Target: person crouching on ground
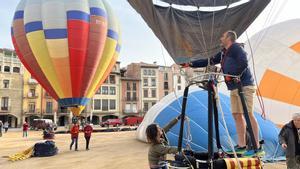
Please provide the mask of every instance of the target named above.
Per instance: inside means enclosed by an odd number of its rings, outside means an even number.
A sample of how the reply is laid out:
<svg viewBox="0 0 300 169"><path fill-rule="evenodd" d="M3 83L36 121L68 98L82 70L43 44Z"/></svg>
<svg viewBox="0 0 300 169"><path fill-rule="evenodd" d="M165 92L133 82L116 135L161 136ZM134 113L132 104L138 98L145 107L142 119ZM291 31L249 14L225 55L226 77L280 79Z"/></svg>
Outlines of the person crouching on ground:
<svg viewBox="0 0 300 169"><path fill-rule="evenodd" d="M284 150L286 151L286 160L287 168L290 169L300 169L300 113L294 113L291 121L285 125L284 125L279 134L279 142Z"/></svg>
<svg viewBox="0 0 300 169"><path fill-rule="evenodd" d="M165 136L165 132L167 132L177 123L181 116L178 116L163 128L159 127L159 125L157 124L151 124L147 127L146 132L147 139L150 144L151 142L151 145L148 152L148 158L150 169L167 169L166 162L166 155L169 154L174 154L178 152L178 148L177 147L169 146L169 143L167 137Z"/></svg>
<svg viewBox="0 0 300 169"><path fill-rule="evenodd" d="M89 150L89 144L92 132L93 132L93 130L92 126L88 123L87 122L83 130L84 131L84 135L86 142L86 150Z"/></svg>
<svg viewBox="0 0 300 169"><path fill-rule="evenodd" d="M72 150L72 147L75 142L75 151L78 151L78 141L79 129L79 125L78 123L74 123L70 131L71 135L71 139L72 141L70 145L70 150Z"/></svg>

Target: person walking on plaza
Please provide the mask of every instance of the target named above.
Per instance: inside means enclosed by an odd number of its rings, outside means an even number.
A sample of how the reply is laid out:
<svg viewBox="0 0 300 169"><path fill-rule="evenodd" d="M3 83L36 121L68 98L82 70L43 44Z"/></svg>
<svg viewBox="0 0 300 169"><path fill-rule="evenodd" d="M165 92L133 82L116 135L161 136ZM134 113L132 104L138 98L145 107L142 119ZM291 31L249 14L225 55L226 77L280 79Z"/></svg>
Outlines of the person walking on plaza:
<svg viewBox="0 0 300 169"><path fill-rule="evenodd" d="M70 145L70 150L72 150L72 147L75 142L75 151L78 151L78 144L79 128L80 127L78 123L79 122L77 122L72 125L74 126L72 126L70 131L71 135L71 139L72 141Z"/></svg>
<svg viewBox="0 0 300 169"><path fill-rule="evenodd" d="M84 131L84 135L86 142L86 150L89 150L89 144L92 132L93 132L93 130L92 126L88 123L87 122L83 130Z"/></svg>
<svg viewBox="0 0 300 169"><path fill-rule="evenodd" d="M9 125L10 124L6 121L4 124L5 133L7 133Z"/></svg>
<svg viewBox="0 0 300 169"><path fill-rule="evenodd" d="M287 168L290 169L300 169L300 113L297 113L293 114L292 120L288 123L284 125L279 134L279 142L284 150L286 151L286 160Z"/></svg>
<svg viewBox="0 0 300 169"><path fill-rule="evenodd" d="M26 120L23 125L23 137L28 137L28 133L29 125Z"/></svg>
<svg viewBox="0 0 300 169"><path fill-rule="evenodd" d="M0 121L0 137L2 137L2 132L3 124L1 120Z"/></svg>

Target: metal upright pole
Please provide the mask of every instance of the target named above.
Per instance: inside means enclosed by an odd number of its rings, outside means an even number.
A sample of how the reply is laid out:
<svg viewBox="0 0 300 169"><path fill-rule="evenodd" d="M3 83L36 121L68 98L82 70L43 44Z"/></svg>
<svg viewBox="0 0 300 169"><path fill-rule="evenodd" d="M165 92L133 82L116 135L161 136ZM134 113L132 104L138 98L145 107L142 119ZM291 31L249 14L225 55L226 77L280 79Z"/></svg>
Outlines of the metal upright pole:
<svg viewBox="0 0 300 169"><path fill-rule="evenodd" d="M209 167L213 159L213 152L214 154L213 145L213 89L212 84L213 86L213 81L211 80L209 80L207 84L208 98L208 161Z"/></svg>
<svg viewBox="0 0 300 169"><path fill-rule="evenodd" d="M221 143L220 140L219 127L218 112L217 103L216 98L217 100L215 91L214 89L213 96L214 94L213 98L213 102L214 114L214 123L216 135L216 139L217 147L219 150L222 149Z"/></svg>
<svg viewBox="0 0 300 169"><path fill-rule="evenodd" d="M247 129L250 135L252 144L253 144L254 150L257 151L258 147L258 145L256 145L256 142L254 134L252 125L250 119L247 108L245 99L242 88L242 85L239 81L238 83L238 91L242 105L244 113L245 120L247 125Z"/></svg>
<svg viewBox="0 0 300 169"><path fill-rule="evenodd" d="M182 103L181 118L180 129L178 141L178 151L180 152L182 151L182 147L183 133L184 124L185 116L186 107L188 96L189 86L187 86L184 91L183 99Z"/></svg>

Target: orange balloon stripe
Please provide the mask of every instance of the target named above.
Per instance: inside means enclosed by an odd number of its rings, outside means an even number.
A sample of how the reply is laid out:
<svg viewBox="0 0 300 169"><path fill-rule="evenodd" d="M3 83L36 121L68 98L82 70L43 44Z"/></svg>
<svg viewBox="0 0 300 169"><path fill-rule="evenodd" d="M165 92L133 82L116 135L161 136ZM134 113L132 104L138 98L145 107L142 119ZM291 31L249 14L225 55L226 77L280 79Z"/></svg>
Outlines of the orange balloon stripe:
<svg viewBox="0 0 300 169"><path fill-rule="evenodd" d="M70 89L72 85L71 86L71 81L69 67L69 58L67 57L65 58L52 58L52 61L55 68L56 75L59 81L60 86L63 92L65 97L67 98L72 97L72 90Z"/></svg>
<svg viewBox="0 0 300 169"><path fill-rule="evenodd" d="M289 47L298 53L300 53L300 42L297 43Z"/></svg>
<svg viewBox="0 0 300 169"><path fill-rule="evenodd" d="M22 19L18 19L13 21L13 29L14 35L12 36L14 45L15 48L17 53L20 60L26 68L31 74L41 85L53 98L57 100L58 96L52 87L42 71L35 58L30 48L28 40L27 40L25 31L24 26L24 20Z"/></svg>
<svg viewBox="0 0 300 169"><path fill-rule="evenodd" d="M267 69L264 74L260 82L259 89L260 91L262 96L270 99L278 101L297 106L300 106L300 82L282 74L276 72L269 69Z"/></svg>

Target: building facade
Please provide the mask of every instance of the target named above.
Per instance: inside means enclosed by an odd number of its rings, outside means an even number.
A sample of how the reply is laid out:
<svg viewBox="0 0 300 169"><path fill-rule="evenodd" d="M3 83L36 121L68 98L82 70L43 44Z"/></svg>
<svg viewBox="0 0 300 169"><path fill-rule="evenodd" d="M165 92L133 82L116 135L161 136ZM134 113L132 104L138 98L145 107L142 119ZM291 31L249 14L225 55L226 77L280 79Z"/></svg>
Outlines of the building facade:
<svg viewBox="0 0 300 169"><path fill-rule="evenodd" d="M173 74L172 67L160 66L158 72L158 90L159 100L173 91Z"/></svg>
<svg viewBox="0 0 300 169"><path fill-rule="evenodd" d="M137 78L141 80L139 100L141 105L142 114L144 115L149 109L159 101L158 88L158 70L159 66L154 63L155 64L139 63L133 63L127 66L126 77L133 78Z"/></svg>
<svg viewBox="0 0 300 169"><path fill-rule="evenodd" d="M122 118L130 116L143 116L142 112L142 108L140 100L140 91L141 85L140 87L141 81L141 80L137 78L123 77L121 79L121 96L122 96L121 100L122 110Z"/></svg>
<svg viewBox="0 0 300 169"><path fill-rule="evenodd" d="M22 99L23 95L22 91L23 85L23 69L22 65L15 52L15 51L7 49L0 49L0 105L1 103L0 112L0 119L3 123L7 121L10 127L16 127L21 126L22 122Z"/></svg>
<svg viewBox="0 0 300 169"><path fill-rule="evenodd" d="M29 72L25 69L24 68L23 85L23 120L25 120L30 124L32 124L34 119L45 118L54 120L54 122L57 122L58 105L56 100L53 99L41 86Z"/></svg>
<svg viewBox="0 0 300 169"><path fill-rule="evenodd" d="M189 71L189 74L192 74L192 70L190 68L184 69L181 71L179 66L175 64L174 63L171 67L172 71L172 77L171 81L173 82L173 87L172 85L173 90L172 91L178 92L184 90L185 86L187 85L186 83L186 79L185 79Z"/></svg>
<svg viewBox="0 0 300 169"><path fill-rule="evenodd" d="M89 122L91 119L93 124L98 124L108 119L115 118L120 118L121 114L121 85L120 66L120 62L117 62L110 74L105 81L99 88L92 99L91 100L89 104L86 108L85 112L81 114L86 117Z"/></svg>
<svg viewBox="0 0 300 169"><path fill-rule="evenodd" d="M159 66L155 63L151 64L145 63L132 63L127 66L121 77L120 62L117 62L112 71L105 81L100 87L82 113L81 116L87 120L97 124L111 118L122 118L130 116L144 116L147 111L161 99L173 91L177 92L183 90L187 84L185 83L186 74L193 75L198 73L202 74L204 70L184 69L185 73L182 73L179 66L175 64L169 67L165 66ZM64 126L71 122L71 115L68 109L60 106L41 86L22 65L13 50L0 49L0 100L1 98L0 118L3 122L8 121L11 127L21 126L25 120L31 123L37 118L45 118L54 120L60 126Z"/></svg>

